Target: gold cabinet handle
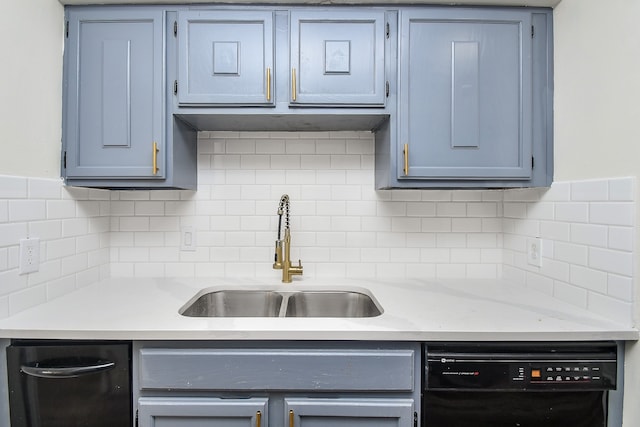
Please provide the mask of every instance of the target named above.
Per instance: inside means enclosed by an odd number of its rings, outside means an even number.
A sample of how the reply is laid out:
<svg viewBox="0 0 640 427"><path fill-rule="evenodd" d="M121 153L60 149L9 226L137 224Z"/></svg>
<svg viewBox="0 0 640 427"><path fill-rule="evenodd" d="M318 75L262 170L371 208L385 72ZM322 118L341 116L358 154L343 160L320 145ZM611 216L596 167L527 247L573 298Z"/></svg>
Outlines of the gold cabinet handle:
<svg viewBox="0 0 640 427"><path fill-rule="evenodd" d="M266 97L267 101L270 101L271 99L271 71L269 67L268 66L266 73Z"/></svg>
<svg viewBox="0 0 640 427"><path fill-rule="evenodd" d="M404 174L405 176L409 174L409 165L408 158L409 154L408 149L408 144L404 144L403 155L404 153Z"/></svg>
<svg viewBox="0 0 640 427"><path fill-rule="evenodd" d="M289 427L294 427L294 412L295 411L291 410L289 412Z"/></svg>
<svg viewBox="0 0 640 427"><path fill-rule="evenodd" d="M256 414L256 427L261 427L261 411L257 411Z"/></svg>
<svg viewBox="0 0 640 427"><path fill-rule="evenodd" d="M294 68L292 68L292 99L295 103L297 97L296 90L297 90L296 87L297 86L296 81L296 69Z"/></svg>
<svg viewBox="0 0 640 427"><path fill-rule="evenodd" d="M152 165L153 176L157 174L159 170L157 163L157 156L159 149L157 144L154 140L153 145Z"/></svg>

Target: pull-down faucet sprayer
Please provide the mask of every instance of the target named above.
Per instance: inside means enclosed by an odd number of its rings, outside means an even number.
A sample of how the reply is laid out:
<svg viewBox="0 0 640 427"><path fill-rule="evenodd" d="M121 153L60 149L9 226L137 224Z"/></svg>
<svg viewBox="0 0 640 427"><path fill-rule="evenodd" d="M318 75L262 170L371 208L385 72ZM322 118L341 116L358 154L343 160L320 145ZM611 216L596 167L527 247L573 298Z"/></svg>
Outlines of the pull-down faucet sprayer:
<svg viewBox="0 0 640 427"><path fill-rule="evenodd" d="M290 202L288 194L283 194L280 200L277 213L279 217L278 222L278 228L277 239L275 243L275 256L273 268L282 270L282 282L291 284L293 275L303 275L303 268L299 259L298 266L292 266L290 256L291 237L290 234ZM282 216L285 215L284 238L281 238L282 232Z"/></svg>

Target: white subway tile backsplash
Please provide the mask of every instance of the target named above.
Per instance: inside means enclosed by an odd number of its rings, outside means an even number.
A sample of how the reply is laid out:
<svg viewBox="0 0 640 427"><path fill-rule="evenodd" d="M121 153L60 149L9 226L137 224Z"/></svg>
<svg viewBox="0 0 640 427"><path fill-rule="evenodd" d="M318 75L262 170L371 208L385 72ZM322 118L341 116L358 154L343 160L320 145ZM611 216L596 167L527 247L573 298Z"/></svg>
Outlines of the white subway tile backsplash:
<svg viewBox="0 0 640 427"><path fill-rule="evenodd" d="M525 203L521 203L507 202L509 203L504 203L503 208L503 214L505 218L520 218L522 219L527 218L527 206Z"/></svg>
<svg viewBox="0 0 640 427"><path fill-rule="evenodd" d="M632 226L634 223L634 206L632 203L612 202L607 203L591 203L589 215L591 223L598 224L616 225L625 226Z"/></svg>
<svg viewBox="0 0 640 427"><path fill-rule="evenodd" d="M584 288L560 281L555 281L553 285L553 296L570 304L583 308L587 308L589 293Z"/></svg>
<svg viewBox="0 0 640 427"><path fill-rule="evenodd" d="M614 201L634 201L634 180L627 178L619 178L617 179L612 179L608 180L609 188L609 200Z"/></svg>
<svg viewBox="0 0 640 427"><path fill-rule="evenodd" d="M467 203L467 216L472 217L498 217L498 207L497 203L483 202L485 203Z"/></svg>
<svg viewBox="0 0 640 427"><path fill-rule="evenodd" d="M12 305L10 296L30 286L42 286L50 300L106 276L162 277L229 276L279 278L271 267L277 224L277 205L282 193L291 197L292 258L302 260L306 277L401 278L505 278L520 286L527 286L568 302L619 319L629 319L633 295L632 255L635 231L635 196L632 178L554 183L550 189L483 190L402 190L380 191L374 188L374 135L366 132L201 132L199 136L199 191L108 191L63 187L59 180L26 179L0 176L0 274L17 276L18 240L30 233L43 239L43 263L38 274L17 277L14 289L0 289L0 315L43 301L40 297L25 297ZM526 263L526 238L543 238L543 265L539 269ZM193 252L180 250L180 227L195 226L197 249ZM612 307L628 310L626 314L610 313Z"/></svg>
<svg viewBox="0 0 640 427"><path fill-rule="evenodd" d="M634 296L633 291L633 278L629 277L621 276L609 273L607 280L607 295L616 298L620 300L629 302L632 301Z"/></svg>
<svg viewBox="0 0 640 427"><path fill-rule="evenodd" d="M571 283L583 289L595 291L603 294L607 294L607 286L608 278L606 272L598 271L593 270L593 269L576 265L572 265L570 274L571 276L570 283Z"/></svg>
<svg viewBox="0 0 640 427"><path fill-rule="evenodd" d="M392 223L391 231L395 233L413 233L421 231L421 222L420 218L400 217L395 217L391 219Z"/></svg>
<svg viewBox="0 0 640 427"><path fill-rule="evenodd" d="M79 217L81 218L65 219L61 221L62 229L62 237L77 237L87 235L89 227L89 223L88 218L84 217L85 218Z"/></svg>
<svg viewBox="0 0 640 427"><path fill-rule="evenodd" d="M450 203L444 202L442 203L438 203L436 209L436 215L440 217L465 217L467 214L466 203Z"/></svg>
<svg viewBox="0 0 640 427"><path fill-rule="evenodd" d="M21 177L17 177L0 175L0 199L26 199L28 196L28 182L27 178Z"/></svg>
<svg viewBox="0 0 640 427"><path fill-rule="evenodd" d="M525 277L526 285L527 287L543 293L549 295L553 295L554 284L554 280L551 278L536 272L526 272Z"/></svg>
<svg viewBox="0 0 640 427"><path fill-rule="evenodd" d="M452 218L451 229L452 233L453 232L478 233L482 231L482 222L480 218Z"/></svg>
<svg viewBox="0 0 640 427"><path fill-rule="evenodd" d="M631 253L598 248L589 248L589 265L591 268L604 271L622 275L629 276L633 276L633 258Z"/></svg>
<svg viewBox="0 0 640 427"><path fill-rule="evenodd" d="M555 220L560 221L582 223L587 223L589 220L589 203L573 202L568 203L560 203L556 204L555 209Z"/></svg>
<svg viewBox="0 0 640 427"><path fill-rule="evenodd" d="M567 262L573 265L588 265L588 247L585 246L562 242L555 242L553 246L553 257L557 260ZM552 245L543 245L547 247ZM547 255L544 252L543 255Z"/></svg>
<svg viewBox="0 0 640 427"><path fill-rule="evenodd" d="M608 230L607 226L587 224L570 224L570 237L572 242L589 246L606 247L608 242Z"/></svg>
<svg viewBox="0 0 640 427"><path fill-rule="evenodd" d="M595 180L593 181L580 181L571 183L571 200L576 201L604 201L608 200L608 187L609 189L608 181L604 180Z"/></svg>
<svg viewBox="0 0 640 427"><path fill-rule="evenodd" d="M549 189L543 189L540 194L541 200L548 202L562 202L569 201L571 197L571 182L554 182Z"/></svg>
<svg viewBox="0 0 640 427"><path fill-rule="evenodd" d="M46 205L45 201L39 200L10 200L8 203L9 218L7 219L11 222L27 221L42 220L46 218Z"/></svg>
<svg viewBox="0 0 640 427"><path fill-rule="evenodd" d="M547 240L566 241L570 241L571 231L571 224L566 223L562 222L548 221L540 221L540 237Z"/></svg>
<svg viewBox="0 0 640 427"><path fill-rule="evenodd" d="M609 249L615 249L623 251L632 252L634 247L634 229L631 227L616 227L613 226L609 227L608 244Z"/></svg>

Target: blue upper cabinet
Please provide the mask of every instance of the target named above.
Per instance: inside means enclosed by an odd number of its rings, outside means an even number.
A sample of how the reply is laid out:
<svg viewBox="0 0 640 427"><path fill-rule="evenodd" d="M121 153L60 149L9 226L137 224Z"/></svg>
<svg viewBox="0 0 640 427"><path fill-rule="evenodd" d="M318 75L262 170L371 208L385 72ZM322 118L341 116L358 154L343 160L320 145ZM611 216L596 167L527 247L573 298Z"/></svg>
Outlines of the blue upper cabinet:
<svg viewBox="0 0 640 427"><path fill-rule="evenodd" d="M178 103L182 106L191 106L216 104L229 105L264 105L269 106L274 104L274 40L273 11L251 11L207 10L205 11L183 11L178 13L177 29L178 45Z"/></svg>
<svg viewBox="0 0 640 427"><path fill-rule="evenodd" d="M398 171L398 180L426 179L433 180L531 180L532 174L532 14L525 10L436 9L404 11L401 18Z"/></svg>
<svg viewBox="0 0 640 427"><path fill-rule="evenodd" d="M334 11L294 10L290 12L290 83L290 105L385 106L385 39L386 35L385 12L363 8L359 10L346 10L338 9Z"/></svg>
<svg viewBox="0 0 640 427"><path fill-rule="evenodd" d="M161 180L166 178L164 124L163 33L163 12L158 10L73 10L68 13L68 37L65 55L65 102L64 141L65 153L63 173L67 179L122 178Z"/></svg>

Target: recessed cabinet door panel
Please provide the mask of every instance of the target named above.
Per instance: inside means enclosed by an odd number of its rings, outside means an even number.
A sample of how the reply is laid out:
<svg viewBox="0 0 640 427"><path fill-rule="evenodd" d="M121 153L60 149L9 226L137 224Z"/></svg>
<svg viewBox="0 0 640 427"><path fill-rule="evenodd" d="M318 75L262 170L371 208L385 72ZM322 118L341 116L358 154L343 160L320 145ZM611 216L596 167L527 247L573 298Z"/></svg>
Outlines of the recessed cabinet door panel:
<svg viewBox="0 0 640 427"><path fill-rule="evenodd" d="M408 427L414 427L413 417L414 409L413 399L379 399L371 398L361 399L339 398L332 399L312 398L285 398L284 416L286 421L285 425L296 427Z"/></svg>
<svg viewBox="0 0 640 427"><path fill-rule="evenodd" d="M139 398L138 403L139 416L138 421L140 427L268 427L268 398L229 399L213 398L192 398L186 397L171 397L165 398L157 397Z"/></svg>
<svg viewBox="0 0 640 427"><path fill-rule="evenodd" d="M531 123L531 27L530 14L522 12L449 12L441 17L435 12L404 13L402 20L400 116L399 178L461 179L529 179L531 175L532 132ZM408 173L404 171L404 144L408 144Z"/></svg>
<svg viewBox="0 0 640 427"><path fill-rule="evenodd" d="M178 101L180 105L236 104L247 105L273 105L274 93L273 13L260 11L188 11L179 13L178 24L179 51L178 82Z"/></svg>
<svg viewBox="0 0 640 427"><path fill-rule="evenodd" d="M123 178L138 177L161 178L165 177L163 139L163 23L162 13L157 11L104 12L96 13L87 11L70 14L70 40L68 44L68 88L65 135L67 151L67 177L104 177ZM157 170L153 170L154 156ZM158 150L154 154L154 141Z"/></svg>
<svg viewBox="0 0 640 427"><path fill-rule="evenodd" d="M385 100L384 47L385 12L340 11L332 12L304 11L291 11L291 104L377 105L384 106Z"/></svg>

